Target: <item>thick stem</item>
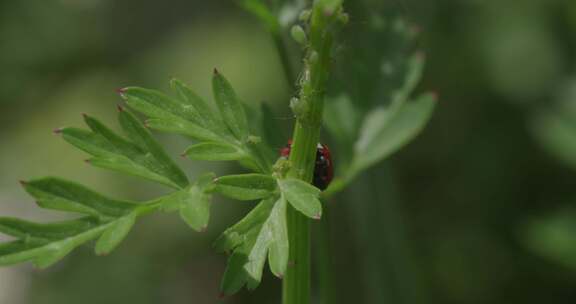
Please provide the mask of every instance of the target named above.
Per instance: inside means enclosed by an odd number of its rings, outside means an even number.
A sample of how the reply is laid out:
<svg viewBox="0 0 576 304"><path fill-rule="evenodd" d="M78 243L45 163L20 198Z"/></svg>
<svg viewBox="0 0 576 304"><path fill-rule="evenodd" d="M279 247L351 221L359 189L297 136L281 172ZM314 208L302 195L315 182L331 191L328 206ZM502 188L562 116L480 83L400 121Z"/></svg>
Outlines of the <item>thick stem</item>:
<svg viewBox="0 0 576 304"><path fill-rule="evenodd" d="M332 45L334 24L340 11L329 12L322 6L320 1L316 1L312 10L309 27L309 43L306 54L300 87L299 98L291 104L296 117L296 122L293 134L292 146L289 159L292 167L287 175L309 182L312 180L321 127L324 97L330 62L330 53ZM287 215L288 231L290 248L289 257L290 263L283 281L283 304L306 304L310 302L310 220L289 206Z"/></svg>
<svg viewBox="0 0 576 304"><path fill-rule="evenodd" d="M290 262L283 281L283 286L282 303L287 304L293 304L300 303L304 304L309 303L310 295L310 224L308 219L290 206L287 211L287 218L290 246L289 250Z"/></svg>

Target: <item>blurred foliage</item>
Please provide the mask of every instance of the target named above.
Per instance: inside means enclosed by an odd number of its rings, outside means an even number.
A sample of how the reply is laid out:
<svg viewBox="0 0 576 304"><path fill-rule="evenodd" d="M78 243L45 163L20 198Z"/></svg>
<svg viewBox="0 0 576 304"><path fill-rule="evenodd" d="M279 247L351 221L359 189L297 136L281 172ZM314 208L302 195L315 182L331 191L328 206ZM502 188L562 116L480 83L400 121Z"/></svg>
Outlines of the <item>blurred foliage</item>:
<svg viewBox="0 0 576 304"><path fill-rule="evenodd" d="M334 229L331 253L342 303L378 303L382 297L400 303L562 303L574 299L573 234L574 178L572 144L573 87L576 47L576 2L568 0L480 1L473 0L365 1L419 25L428 59L422 87L438 91L441 100L429 128L407 149L357 182L354 189L334 201L330 217ZM113 90L131 84L162 88L173 75L199 89L201 96L209 96L209 79L205 76L214 66L221 67L246 101L265 101L275 107L280 125L289 120L287 101L291 92L283 78L272 42L265 30L231 2L170 0L163 3L131 0L33 1L0 1L0 208L2 212L45 219L48 215L31 210L32 203L18 187L17 179L50 171L96 185L98 189L142 199L160 190L115 175L77 166L84 156L49 136L52 128L80 123L82 110L112 121L111 106L118 101ZM134 235L111 256L95 259L87 248L80 250L54 269L37 273L27 268L0 270L0 303L215 303L225 260L209 251L209 243L225 228L246 212L245 206L222 200L214 203L214 225L203 235L196 235L168 217L158 216L134 228ZM351 12L350 23L355 30L344 37L341 49L378 53L383 50L376 40L357 45L369 20ZM259 290L222 300L237 303L262 303L261 299L275 299L279 285L265 278ZM171 153L183 151L183 141L166 135L161 139L172 146ZM206 168L186 166L192 175ZM368 239L377 240L377 246L368 246ZM230 168L209 167L222 173ZM367 75L350 74L359 81Z"/></svg>

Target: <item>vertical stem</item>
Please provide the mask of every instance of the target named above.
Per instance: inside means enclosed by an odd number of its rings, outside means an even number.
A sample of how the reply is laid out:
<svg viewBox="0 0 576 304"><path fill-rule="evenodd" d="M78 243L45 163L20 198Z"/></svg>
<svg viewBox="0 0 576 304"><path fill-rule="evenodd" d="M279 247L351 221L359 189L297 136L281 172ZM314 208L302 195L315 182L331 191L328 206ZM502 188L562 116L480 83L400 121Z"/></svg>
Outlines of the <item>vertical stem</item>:
<svg viewBox="0 0 576 304"><path fill-rule="evenodd" d="M290 104L296 117L296 123L294 128L292 146L289 159L291 167L288 176L310 182L313 176L317 149L322 121L323 103L330 62L330 54L332 46L334 26L341 11L340 8L331 11L323 5L323 1L315 1L309 23L308 43L300 86L299 99ZM287 213L288 234L290 247L289 257L290 263L283 281L283 304L306 304L310 302L310 220L290 206Z"/></svg>
<svg viewBox="0 0 576 304"><path fill-rule="evenodd" d="M310 232L309 230L310 224L308 219L290 206L287 211L287 219L289 235L289 242L290 246L289 250L290 262L286 275L283 281L283 286L282 303L287 304L293 304L300 303L304 304L309 303L310 293Z"/></svg>

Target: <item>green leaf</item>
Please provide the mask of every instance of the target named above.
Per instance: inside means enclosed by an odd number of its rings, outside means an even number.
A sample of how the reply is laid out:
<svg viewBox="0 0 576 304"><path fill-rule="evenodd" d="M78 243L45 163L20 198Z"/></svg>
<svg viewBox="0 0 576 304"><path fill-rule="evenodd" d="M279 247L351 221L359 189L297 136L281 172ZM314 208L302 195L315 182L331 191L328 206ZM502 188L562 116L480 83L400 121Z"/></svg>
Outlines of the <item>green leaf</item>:
<svg viewBox="0 0 576 304"><path fill-rule="evenodd" d="M212 81L212 85L214 97L221 114L222 118L230 131L234 134L236 138L242 142L246 140L249 134L248 124L244 108L243 107L235 92L230 84L219 72L215 70Z"/></svg>
<svg viewBox="0 0 576 304"><path fill-rule="evenodd" d="M322 206L318 198L320 194L321 190L303 181L292 178L279 180L279 183L282 194L287 201L296 209L308 217L315 219L320 219L322 212Z"/></svg>
<svg viewBox="0 0 576 304"><path fill-rule="evenodd" d="M221 286L223 293L229 295L234 293L241 289L245 284L250 289L254 289L260 282L261 277L253 277L248 271L246 267L249 262L248 256L255 243L262 226L263 222L253 222L254 226L252 226L243 234L237 235L241 239L230 257L223 279ZM272 207L272 204L267 204L271 207ZM269 209L267 215L269 214Z"/></svg>
<svg viewBox="0 0 576 304"><path fill-rule="evenodd" d="M96 142L91 142L91 144L96 145L100 144L104 148L108 150L107 153L110 154L123 154L129 157L136 155L141 152L139 147L133 143L129 141L118 135L108 128L98 120L84 113L84 120L86 124L92 131L96 138L98 138ZM102 142L106 142L103 146Z"/></svg>
<svg viewBox="0 0 576 304"><path fill-rule="evenodd" d="M97 255L105 255L109 254L112 250L116 248L120 242L122 242L133 226L135 222L136 218L136 214L132 213L125 216L119 218L114 221L109 228L107 228L98 240L96 244L95 251Z"/></svg>
<svg viewBox="0 0 576 304"><path fill-rule="evenodd" d="M287 225L286 218L286 209L287 203L285 199L280 198L275 204L265 225L269 232L271 238L269 246L268 259L271 272L279 278L283 277L288 264L289 254L289 246Z"/></svg>
<svg viewBox="0 0 576 304"><path fill-rule="evenodd" d="M42 268L48 267L62 258L72 250L78 246L86 242L95 238L103 232L109 226L105 225L96 226L81 233L59 239L49 240L41 242L31 242L24 240L19 240L0 246L0 265L9 265L32 260L37 267Z"/></svg>
<svg viewBox="0 0 576 304"><path fill-rule="evenodd" d="M424 94L415 100L404 104L391 118L385 109L379 109L371 112L365 120L360 132L360 136L354 147L354 158L351 170L351 175L355 174L369 167L387 157L398 150L419 134L430 118L436 103L434 94Z"/></svg>
<svg viewBox="0 0 576 304"><path fill-rule="evenodd" d="M576 270L576 211L572 208L565 208L556 211L549 215L530 220L520 231L520 238L529 249L540 256L565 267Z"/></svg>
<svg viewBox="0 0 576 304"><path fill-rule="evenodd" d="M33 260L34 266L40 269L46 268L54 264L59 261L71 252L77 245L73 243L62 243L62 246L58 247L58 246L51 247L45 252L41 254Z"/></svg>
<svg viewBox="0 0 576 304"><path fill-rule="evenodd" d="M237 147L229 144L224 143L208 142L204 142L206 143L201 143L190 146L184 153L188 158L195 160L218 161L222 161L239 160L247 158L248 156L246 153Z"/></svg>
<svg viewBox="0 0 576 304"><path fill-rule="evenodd" d="M215 191L216 192L233 199L242 200L251 200L262 199L271 196L277 188L276 180L270 175L256 174L243 174L239 175L232 175L220 177L215 180L216 184Z"/></svg>
<svg viewBox="0 0 576 304"><path fill-rule="evenodd" d="M197 182L191 187L185 200L183 200L180 209L180 216L191 228L197 231L202 231L206 230L210 216L211 193L213 185L214 174L208 173L199 178Z"/></svg>
<svg viewBox="0 0 576 304"><path fill-rule="evenodd" d="M216 134L223 127L216 128L212 125L205 125L206 119L202 116L206 113L199 113L194 106L181 100L177 101L157 91L133 87L123 89L122 95L130 107L150 117L147 121L147 126L160 131L178 133L199 140L220 140L220 135Z"/></svg>
<svg viewBox="0 0 576 304"><path fill-rule="evenodd" d="M564 110L556 112L548 111L544 111L538 112L531 122L532 131L539 142L548 153L569 166L576 169L576 130L575 115L569 111Z"/></svg>
<svg viewBox="0 0 576 304"><path fill-rule="evenodd" d="M96 156L107 157L112 156L117 154L116 150L112 144L102 136L95 133L89 131L71 127L67 127L58 131L62 134L64 140L78 148L92 155ZM133 148L135 151L136 149L134 146Z"/></svg>
<svg viewBox="0 0 576 304"><path fill-rule="evenodd" d="M103 230L109 226L104 225L97 228L89 230L80 234L54 242L49 243L39 248L33 249L28 252L22 252L22 254L34 254L34 260L33 262L35 266L41 269L46 268L57 262L65 256L75 248L84 243L95 238L102 233Z"/></svg>
<svg viewBox="0 0 576 304"><path fill-rule="evenodd" d="M16 240L12 241L3 243L0 243L0 260L1 262L3 256L5 256L25 250L28 248L32 246L32 244L30 244L22 240ZM0 265L7 265L5 264L1 264L0 262Z"/></svg>
<svg viewBox="0 0 576 304"><path fill-rule="evenodd" d="M248 235L250 231L259 230L268 217L272 209L274 200L271 198L262 201L246 215L246 216L224 232L214 243L214 248L219 252L232 251L243 243L246 239L246 235Z"/></svg>
<svg viewBox="0 0 576 304"><path fill-rule="evenodd" d="M409 57L405 65L406 72L404 76L402 84L399 88L392 92L391 101L390 105L386 109L387 114L383 121L388 122L403 106L408 100L418 84L421 78L423 71L425 62L423 53L417 52Z"/></svg>
<svg viewBox="0 0 576 304"><path fill-rule="evenodd" d="M174 183L169 179L162 175L156 173L152 171L148 168L137 163L126 157L122 156L111 156L113 157L99 158L97 157L87 160L87 162L96 167L113 170L114 171L126 173L131 175L141 177L153 181L178 189L181 187Z"/></svg>
<svg viewBox="0 0 576 304"><path fill-rule="evenodd" d="M177 79L173 79L170 81L170 85L177 94L181 101L187 106L193 107L199 115L198 116L201 122L201 125L205 127L209 130L215 130L224 131L225 129L224 123L216 116L212 110L205 101L201 98L191 89L179 80Z"/></svg>
<svg viewBox="0 0 576 304"><path fill-rule="evenodd" d="M154 172L166 177L181 187L186 187L189 183L186 176L167 154L159 143L155 140L147 129L131 114L127 111L120 111L119 116L119 121L122 127L131 140L135 142L140 147L147 152L144 156L144 163L151 161Z"/></svg>
<svg viewBox="0 0 576 304"><path fill-rule="evenodd" d="M130 135L134 142L129 141L117 135L97 120L85 114L85 120L92 132L71 128L65 128L60 131L66 141L90 154L96 157L89 160L92 165L148 179L179 189L189 184L185 175L166 154L137 119L125 111L121 111L118 118L126 132Z"/></svg>
<svg viewBox="0 0 576 304"><path fill-rule="evenodd" d="M99 217L112 217L123 216L131 211L139 205L132 202L111 199L101 195L79 184L61 179L52 177L47 177L23 183L25 190L31 195L37 199L38 205L44 208L57 210L77 212Z"/></svg>
<svg viewBox="0 0 576 304"><path fill-rule="evenodd" d="M328 106L325 107L323 120L324 124L328 130L338 141L346 143L351 143L356 136L358 128L360 116L354 105L348 96L344 94L327 101Z"/></svg>
<svg viewBox="0 0 576 304"><path fill-rule="evenodd" d="M286 221L286 202L283 198L273 197L263 201L241 221L226 231L222 237L217 241L217 246L228 250L234 249L228 264L221 287L225 294L232 294L236 292L244 285L249 289L255 289L260 283L265 262L267 257L270 262L270 268L275 275L282 277L288 264L288 239Z"/></svg>
<svg viewBox="0 0 576 304"><path fill-rule="evenodd" d="M247 282L251 281L250 277L244 268L244 264L245 265L248 259L245 250L237 250L228 258L227 266L220 287L224 295L231 295L239 291ZM248 248L248 245L244 246Z"/></svg>
<svg viewBox="0 0 576 304"><path fill-rule="evenodd" d="M244 269L251 280L248 280L246 285L247 289L252 290L256 288L261 281L264 265L266 261L267 254L270 241L270 232L267 228L265 223L260 230L257 237L255 242L250 246L250 250L248 256Z"/></svg>
<svg viewBox="0 0 576 304"><path fill-rule="evenodd" d="M129 87L121 89L121 95L132 108L134 104L134 108L150 117L170 119L178 118L190 121L195 123L201 125L202 120L200 115L194 106L190 106L177 99L168 96L161 92L154 90L137 87Z"/></svg>
<svg viewBox="0 0 576 304"><path fill-rule="evenodd" d="M180 81L176 79L172 79L170 84L172 88L176 91L180 99L186 106L190 106L195 108L199 115L199 119L202 121L201 125L207 129L212 131L218 134L228 134L226 127L222 120L218 117L203 99L202 99L196 94L188 87Z"/></svg>
<svg viewBox="0 0 576 304"><path fill-rule="evenodd" d="M44 241L45 240L63 238L86 231L96 225L96 222L93 218L87 217L75 220L71 220L51 223L47 224L42 224L28 221L16 218L4 217L0 217L0 232L20 239Z"/></svg>
<svg viewBox="0 0 576 304"><path fill-rule="evenodd" d="M197 140L208 141L221 141L220 137L212 132L202 128L194 124L184 120L176 119L151 118L146 120L146 124L149 128L160 131L168 133L173 133L183 135Z"/></svg>
<svg viewBox="0 0 576 304"><path fill-rule="evenodd" d="M255 16L272 32L276 32L279 30L280 26L276 17L266 5L260 0L241 0L240 3L241 7Z"/></svg>
<svg viewBox="0 0 576 304"><path fill-rule="evenodd" d="M400 90L405 97L403 99L407 99L409 95L413 92L420 81L424 69L425 61L425 55L421 52L416 52L408 59L407 66L407 72L405 78L404 84Z"/></svg>

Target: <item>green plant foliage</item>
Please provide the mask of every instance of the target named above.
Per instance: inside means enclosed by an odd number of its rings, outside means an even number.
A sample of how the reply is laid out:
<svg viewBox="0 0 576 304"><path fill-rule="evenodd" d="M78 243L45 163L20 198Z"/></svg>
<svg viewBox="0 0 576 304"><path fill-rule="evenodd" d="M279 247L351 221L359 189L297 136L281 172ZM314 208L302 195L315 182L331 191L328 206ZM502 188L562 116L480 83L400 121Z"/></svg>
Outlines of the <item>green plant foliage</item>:
<svg viewBox="0 0 576 304"><path fill-rule="evenodd" d="M13 236L17 240L0 245L0 265L6 265L31 261L38 267L42 268L52 265L80 245L91 240L97 240L95 250L98 255L108 254L125 238L139 216L161 207L165 204L174 204L175 194L148 202L140 203L109 198L76 183L58 178L48 177L21 183L26 191L36 199L38 205L43 208L61 211L79 213L87 216L79 219L45 224L34 223L17 219L7 218L0 218L0 232ZM57 130L66 141L92 155L89 162L96 166L136 176L163 184L182 191L189 187L188 179L139 121L132 114L120 108L119 121L130 141L116 134L94 118L84 114L86 123L91 131L73 128L65 128Z"/></svg>
<svg viewBox="0 0 576 304"><path fill-rule="evenodd" d="M226 161L235 160L247 167L261 173L270 172L271 160L266 154L259 153L258 151L265 148L259 137L252 135L249 130L247 117L243 105L230 84L223 75L215 71L212 80L215 102L219 111L215 112L194 92L178 80L171 80L172 88L177 92L178 98L173 98L157 91L134 87L129 87L121 90L121 95L129 106L147 116L146 126L159 131L181 134L200 142L190 146L183 154L193 160Z"/></svg>
<svg viewBox="0 0 576 304"><path fill-rule="evenodd" d="M381 62L381 66L359 71L345 71L345 81L354 83L355 79L347 79L352 75L359 72L371 75L370 80L357 85L361 88L352 95L344 92L329 100L329 105L324 113L324 124L342 151L340 169L335 171L340 174L327 190L328 196L341 190L355 177L400 149L418 135L430 119L436 104L436 96L432 93L425 93L415 97L411 97L416 89L421 77L425 60L424 55L419 51L413 51L409 46L415 38L415 30L400 19L383 20L375 19L369 24L371 41L377 37L388 40L393 47L385 54L373 54L368 51L359 53L366 61Z"/></svg>
<svg viewBox="0 0 576 304"><path fill-rule="evenodd" d="M534 219L522 228L520 236L526 246L539 255L571 269L576 270L576 212L572 209L563 209L553 214L542 218Z"/></svg>
<svg viewBox="0 0 576 304"><path fill-rule="evenodd" d="M57 178L43 178L22 183L26 191L36 199L38 205L43 208L64 211L75 212L93 216L99 218L117 217L125 215L137 208L137 204L130 202L111 199L101 195L76 183Z"/></svg>
<svg viewBox="0 0 576 304"><path fill-rule="evenodd" d="M194 144L187 149L184 153L185 156L193 160L221 161L236 160L242 160L248 157L245 152L239 149L235 146L227 143L206 142L204 143Z"/></svg>
<svg viewBox="0 0 576 304"><path fill-rule="evenodd" d="M200 142L192 145L185 151L185 156L198 160L236 160L259 173L254 173L217 177L211 173L204 174L192 183L155 140L145 126L127 110L119 107L118 119L126 137L120 136L91 116L83 115L90 130L67 128L56 130L66 141L93 156L88 162L92 165L135 176L169 186L176 190L167 195L141 203L109 198L74 182L52 177L37 179L22 183L26 191L35 198L41 208L82 214L87 217L68 221L45 224L34 223L12 218L0 218L0 231L17 239L0 245L0 266L29 261L42 268L52 265L81 244L94 240L96 255L106 255L116 248L128 234L140 216L156 211L178 212L183 221L196 231L205 231L209 222L211 199L214 192L238 200L263 200L260 204L241 221L226 231L217 243L221 249L233 252L221 287L225 293L233 293L246 284L248 288L255 288L260 282L266 258L270 261L271 272L280 277L285 272L288 261L288 240L285 214L287 202L279 194L278 180L270 174L272 167L261 151L270 150L259 138L251 135L242 105L231 86L221 74L216 73L213 80L215 99L219 112L215 111L181 82L173 80L172 85L179 97L173 98L154 90L132 87L122 89L120 93L130 107L148 116L147 126L188 136ZM265 123L260 114L261 127Z"/></svg>
<svg viewBox="0 0 576 304"><path fill-rule="evenodd" d="M74 128L64 128L58 131L66 141L93 156L88 162L92 165L140 177L164 184L173 188L180 189L188 184L187 177L172 161L144 127L132 114L120 108L118 119L130 141L116 134L94 118L84 114L85 121L91 131Z"/></svg>
<svg viewBox="0 0 576 304"><path fill-rule="evenodd" d="M135 223L136 215L133 213L119 218L107 229L104 232L97 242L96 241L95 251L97 255L105 255L111 252L124 239L131 229Z"/></svg>
<svg viewBox="0 0 576 304"><path fill-rule="evenodd" d="M170 211L179 210L181 217L195 230L205 230L208 220L209 193L217 193L236 200L252 200L265 199L246 218L226 231L221 241L229 239L236 244L221 249L232 252L222 284L223 293L230 294L235 292L245 285L249 288L255 288L260 282L266 255L270 256L271 269L274 274L279 275L284 272L288 253L285 218L285 202L278 199L278 181L270 175L271 169L270 160L273 156L268 145L250 131L245 108L232 87L222 74L215 72L212 81L214 97L218 112L215 112L190 89L177 80L172 80L172 87L179 93L177 98L169 97L159 92L138 88L127 88L122 90L122 94L129 106L148 116L147 124L150 128L182 134L199 141L188 148L183 155L194 160L224 161L235 160L258 173L224 176L201 183L208 186L192 186L191 190L185 189L168 196L167 203L162 203L164 210ZM255 112L260 130L266 130L270 119L264 119L262 113ZM161 124L157 122L151 124L153 120L160 121L162 126L173 124L171 128L155 128ZM196 128L194 132L183 130L192 125Z"/></svg>
<svg viewBox="0 0 576 304"><path fill-rule="evenodd" d="M239 4L241 7L255 16L272 32L278 31L280 26L278 22L277 18L267 5L261 0L239 0Z"/></svg>
<svg viewBox="0 0 576 304"><path fill-rule="evenodd" d="M223 119L229 129L239 141L246 141L249 134L247 118L244 109L235 92L228 81L215 69L212 84L214 97Z"/></svg>
<svg viewBox="0 0 576 304"><path fill-rule="evenodd" d="M278 277L282 277L286 269L288 261L288 239L286 221L286 201L282 198L275 196L260 202L247 216L225 231L215 243L215 248L220 251L232 252L221 286L222 290L225 294L233 294L245 285L250 289L256 288L261 280L263 268L268 256L270 270Z"/></svg>
<svg viewBox="0 0 576 304"><path fill-rule="evenodd" d="M573 111L556 111L548 110L539 112L532 120L532 130L537 139L548 152L567 165L576 168L576 123L573 122L576 115Z"/></svg>
<svg viewBox="0 0 576 304"><path fill-rule="evenodd" d="M386 108L379 108L370 113L365 119L360 131L359 138L354 147L354 157L351 168L352 172L357 172L369 167L388 156L399 149L415 137L423 128L430 118L435 105L435 98L433 94L423 94L413 101L401 105L397 110L392 113Z"/></svg>
<svg viewBox="0 0 576 304"><path fill-rule="evenodd" d="M141 216L159 211L178 212L181 219L195 231L205 231L209 223L211 201L214 193L239 201L259 201L245 217L226 230L215 242L214 248L230 255L221 286L223 294L233 294L245 286L250 290L259 286L267 260L271 271L276 277L292 276L293 269L288 269L290 245L295 234L289 234L288 219L320 219L322 215L321 190L298 178L311 177L313 171L301 172L313 167L314 157L301 157L315 152L322 115L322 106L335 29L343 24L348 17L342 11L342 0L317 0L312 11L301 17L306 26L295 25L293 33L306 48L305 74L300 81L300 99L295 99L294 106L300 136L295 136L297 143L289 159L281 159L272 165L278 155L271 147L285 144L271 110L266 106L250 108L243 104L230 83L222 74L215 70L212 79L213 106L206 102L183 83L175 79L170 82L176 97L155 90L133 87L122 88L119 93L130 109L145 115L145 124L127 110L119 106L118 119L124 135L119 135L91 116L83 115L89 130L69 127L57 130L64 140L92 156L88 161L91 165L134 176L170 187L174 192L143 202L113 199L73 182L53 177L41 178L22 183L26 191L35 198L41 208L83 215L78 219L44 224L12 218L0 218L0 231L16 239L0 245L0 266L30 261L42 269L57 262L75 248L89 241L95 241L96 255L106 255L119 246ZM422 73L423 56L415 54L401 59L402 73L397 73L398 84L385 93L386 102L364 108L358 105L357 96L343 92L329 105L325 115L327 128L341 145L349 147L349 157L343 161L347 166L337 184L340 190L356 175L395 152L418 134L430 118L436 99L432 94L423 94L416 98L411 98ZM203 174L192 182L153 137L149 129L183 135L193 141L182 155L192 160L209 161L236 161L252 172L218 177L212 173ZM281 34L277 7L272 8L258 0L243 0L240 4L263 21L276 36Z"/></svg>
<svg viewBox="0 0 576 304"><path fill-rule="evenodd" d="M308 217L315 219L321 219L322 207L320 201L318 200L321 190L303 181L293 178L290 178L279 181L280 188L283 196L294 208Z"/></svg>
<svg viewBox="0 0 576 304"><path fill-rule="evenodd" d="M231 175L218 178L215 181L216 186L215 191L227 197L239 200L251 200L262 199L271 196L274 192L277 186L276 181L271 175L255 174L244 174L240 175Z"/></svg>

